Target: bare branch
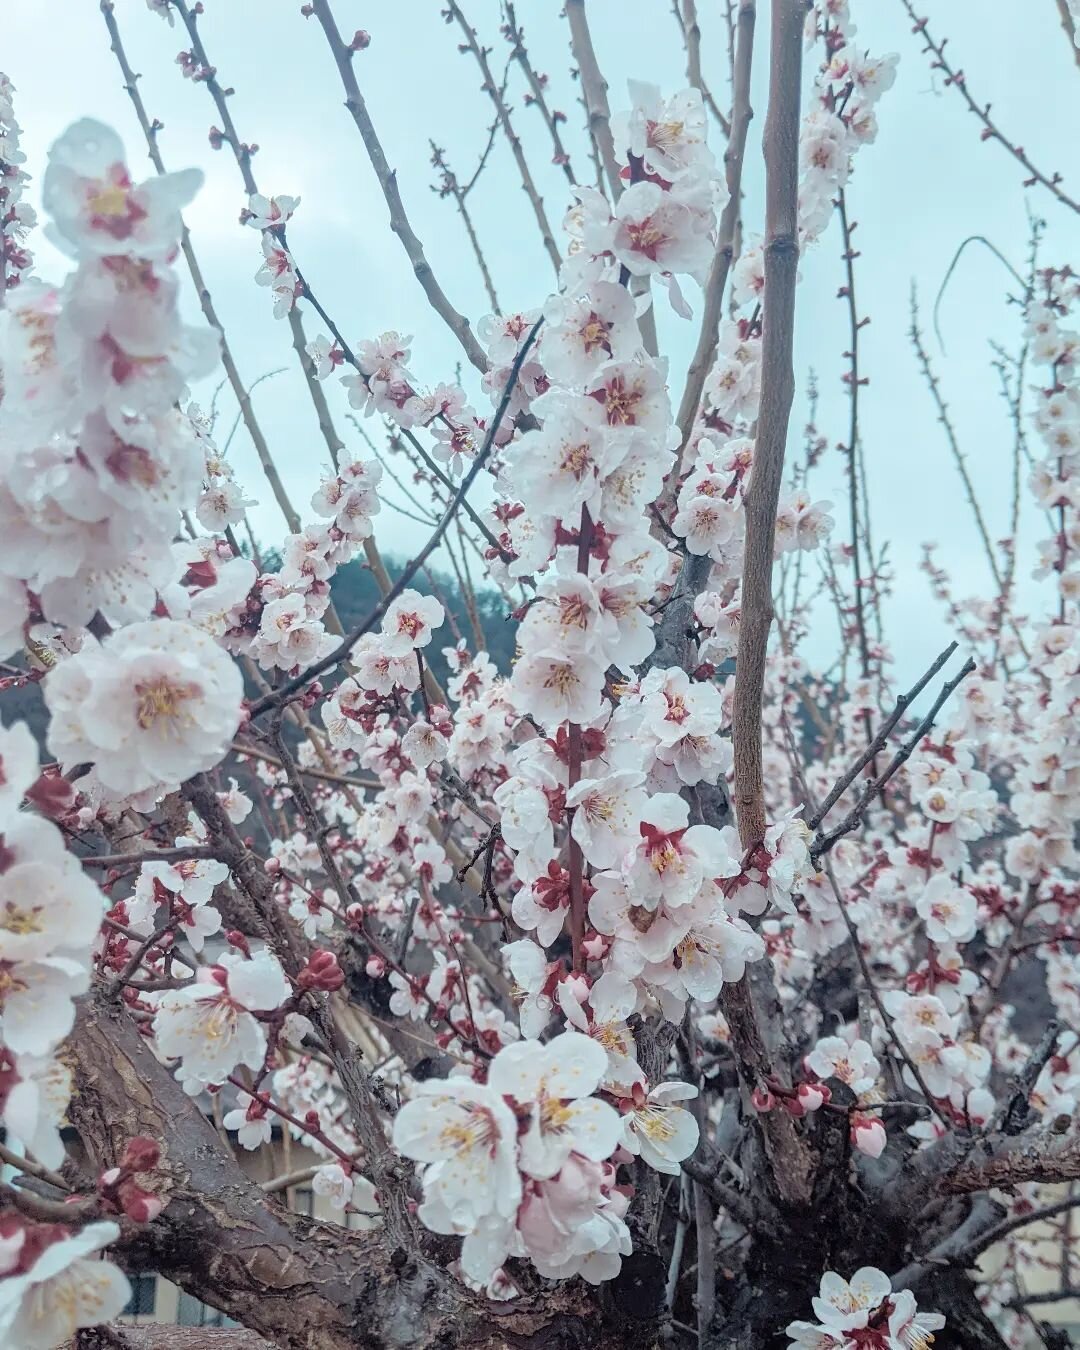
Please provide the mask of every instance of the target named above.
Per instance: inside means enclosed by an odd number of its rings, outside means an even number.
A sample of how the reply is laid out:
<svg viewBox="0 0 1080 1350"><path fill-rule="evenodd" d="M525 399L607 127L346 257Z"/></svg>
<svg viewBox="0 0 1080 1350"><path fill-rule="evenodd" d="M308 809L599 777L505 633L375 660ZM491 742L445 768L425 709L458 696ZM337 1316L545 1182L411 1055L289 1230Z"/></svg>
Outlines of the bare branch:
<svg viewBox="0 0 1080 1350"><path fill-rule="evenodd" d="M805 12L800 0L773 0L769 108L765 132L766 196L765 282L763 310L762 389L751 482L745 496L746 537L741 597L741 613L733 708L734 787L740 836L744 849L757 845L765 835L766 823L762 769L761 704L768 639L773 618L772 577L776 515L794 387L792 356L798 253L797 202L802 34Z"/></svg>
<svg viewBox="0 0 1080 1350"><path fill-rule="evenodd" d="M909 690L898 697L893 710L867 748L859 757L851 768L839 779L820 806L814 809L808 820L810 827L815 830L859 774L887 745L890 734L911 704L957 649L957 643L953 642L940 654L924 674Z"/></svg>
<svg viewBox="0 0 1080 1350"><path fill-rule="evenodd" d="M396 172L390 168L355 75L353 67L353 50L342 38L328 0L313 0L312 11L322 27L339 73L346 96L346 106L357 126L389 211L391 228L401 241L413 270L431 306L458 340L471 364L483 374L488 368L487 358L472 332L468 319L452 306L436 277L405 211L398 186Z"/></svg>
<svg viewBox="0 0 1080 1350"><path fill-rule="evenodd" d="M532 207L546 252L557 274L561 264L561 255L553 235L542 200L536 187L519 138L514 131L506 101L497 84L487 59L487 50L479 41L475 30L471 27L456 0L447 0L447 13L456 19L465 36L465 45L477 62L483 78L482 88L492 100L498 120L510 147L525 192Z"/></svg>
<svg viewBox="0 0 1080 1350"><path fill-rule="evenodd" d="M836 827L824 836L819 833L811 849L811 857L816 861L831 849L837 841L858 827L872 801L910 756L923 738L933 726L938 712L962 681L976 669L975 662L969 658L955 678L944 685L929 712L912 734L896 753L883 772L869 784L848 816Z"/></svg>
<svg viewBox="0 0 1080 1350"><path fill-rule="evenodd" d="M506 22L506 35L512 46L511 57L519 63L529 85L533 101L541 112L550 135L554 151L553 162L561 167L570 185L574 186L576 182L569 155L562 141L558 125L559 119L564 115L553 112L548 105L543 79L534 70L524 42L524 30L518 25L512 0L506 0L504 7Z"/></svg>
<svg viewBox="0 0 1080 1350"><path fill-rule="evenodd" d="M610 113L607 96L608 85L601 72L594 50L585 9L585 0L566 0L564 9L570 27L572 48L579 72L587 110L589 131L597 146L613 201L617 203L623 189L610 123Z"/></svg>
<svg viewBox="0 0 1080 1350"><path fill-rule="evenodd" d="M991 542L974 486L940 387L940 382L931 365L918 323L919 315L916 287L913 282L911 290L909 337L912 343L920 369L932 396L940 423L944 430L953 458L961 477L966 494L999 594L1004 584L995 551Z"/></svg>

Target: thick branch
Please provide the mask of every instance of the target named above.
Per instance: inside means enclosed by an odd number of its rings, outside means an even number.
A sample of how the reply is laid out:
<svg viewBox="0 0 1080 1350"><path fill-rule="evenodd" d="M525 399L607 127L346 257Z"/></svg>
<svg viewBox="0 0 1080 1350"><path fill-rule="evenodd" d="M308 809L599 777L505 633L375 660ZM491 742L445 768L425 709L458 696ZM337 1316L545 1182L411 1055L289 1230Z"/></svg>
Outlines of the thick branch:
<svg viewBox="0 0 1080 1350"><path fill-rule="evenodd" d="M86 1008L71 1042L77 1084L70 1115L96 1171L115 1164L130 1137L139 1134L163 1140L162 1158L153 1180L168 1202L155 1223L130 1232L116 1253L128 1269L156 1271L285 1350L380 1350L407 1346L415 1350L463 1345L488 1350L509 1346L537 1347L568 1341L613 1348L619 1340L604 1334L586 1293L577 1285L499 1305L476 1299L430 1261L396 1247L381 1230L360 1233L293 1214L275 1203L245 1175L193 1101L189 1099L123 1013L95 1004Z"/></svg>

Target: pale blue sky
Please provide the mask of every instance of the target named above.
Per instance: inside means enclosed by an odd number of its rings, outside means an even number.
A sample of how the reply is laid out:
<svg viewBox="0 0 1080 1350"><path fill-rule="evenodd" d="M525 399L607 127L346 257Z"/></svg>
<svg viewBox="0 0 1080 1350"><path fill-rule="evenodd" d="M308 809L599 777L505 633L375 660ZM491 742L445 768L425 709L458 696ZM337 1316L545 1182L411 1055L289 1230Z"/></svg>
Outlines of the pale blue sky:
<svg viewBox="0 0 1080 1350"><path fill-rule="evenodd" d="M1023 189L1023 173L998 145L980 142L976 120L930 70L899 0L855 0L860 46L901 55L898 81L880 103L880 137L860 155L848 197L857 230L859 308L873 320L863 334L863 433L877 539L889 537L898 580L888 619L901 675L923 667L948 635L917 566L923 541L936 540L961 592L985 587L987 570L945 445L907 343L909 285L918 281L926 313L961 240L986 234L1019 269L1024 265L1028 205L1048 221L1045 262L1077 261L1077 219L1039 188ZM289 238L309 278L351 341L392 328L414 335L412 368L425 383L453 377L460 350L428 308L386 223L385 207L350 118L319 26L299 15L299 0L206 0L203 36L223 83L236 87L231 109L242 137L261 146L254 167L262 191L304 197ZM231 156L209 150L206 133L216 115L206 90L183 79L174 60L187 35L148 12L143 0L117 0L116 13L149 110L166 124L159 143L170 167L203 166L208 183L187 216L212 292L247 380L281 365L289 372L260 387L255 402L291 494L303 513L326 456L290 350L287 325L272 318L269 294L251 281L261 259L258 235L236 223L244 198ZM456 51L460 32L440 19L438 0L403 0L391 7L336 0L341 30L367 27L374 42L356 61L357 73L415 227L453 302L475 320L487 310L484 291L452 206L431 192L428 137L435 136L464 176L481 148L491 113L472 60ZM1063 172L1075 196L1080 190L1075 134L1079 73L1060 27L1055 0L922 0L921 8L982 101L1041 168ZM5 7L3 67L14 82L30 170L39 173L47 145L76 117L90 114L112 123L124 137L136 174L147 161L95 0L37 0ZM941 308L947 354L930 342L994 538L1005 532L1012 440L989 364L989 337L1012 345L1018 326L1004 299L1010 278L988 252L972 249L962 260ZM800 388L791 446L800 442L807 371L813 365L821 386L819 427L833 445L845 436L847 405L841 379L847 338L838 229L835 222L801 267L796 359ZM554 279L505 144L501 140L471 201L504 309L541 305ZM670 91L685 84L684 61L668 0L589 0L594 37L615 110L623 103L626 77L652 80ZM569 78L568 36L558 0L517 0L535 66L550 75L552 103L566 112L578 177L587 178L576 85ZM520 75L510 84L514 115L553 223L560 218L568 196L536 111L523 105ZM760 23L747 176L746 229L760 230L767 32ZM705 75L724 106L728 98L720 0L699 0ZM265 504L255 515L258 532L268 541L280 534L279 520L242 433L231 450L241 478ZM676 398L696 328L667 314L662 321ZM424 528L387 510L379 521L383 549L401 557L425 538ZM473 0L465 9L491 46L498 71L505 60L497 0ZM843 502L842 459L833 450L817 480L819 495ZM327 385L342 435L355 442L342 390ZM61 260L38 238L39 270L58 275Z"/></svg>

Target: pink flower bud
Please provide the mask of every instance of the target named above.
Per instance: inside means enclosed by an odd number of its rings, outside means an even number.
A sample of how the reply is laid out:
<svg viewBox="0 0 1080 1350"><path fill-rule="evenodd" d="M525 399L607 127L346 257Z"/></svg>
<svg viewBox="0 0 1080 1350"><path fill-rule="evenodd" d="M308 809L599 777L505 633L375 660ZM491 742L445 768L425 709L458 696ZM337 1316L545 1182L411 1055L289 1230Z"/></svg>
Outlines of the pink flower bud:
<svg viewBox="0 0 1080 1350"><path fill-rule="evenodd" d="M888 1142L884 1125L879 1118L857 1113L851 1119L850 1136L853 1147L868 1157L875 1158L880 1156Z"/></svg>
<svg viewBox="0 0 1080 1350"><path fill-rule="evenodd" d="M826 1099L825 1091L820 1083L803 1083L798 1086L798 1099L806 1113L813 1112L821 1108Z"/></svg>
<svg viewBox="0 0 1080 1350"><path fill-rule="evenodd" d="M387 967L387 962L380 956L374 954L368 957L365 967L365 971L370 978L375 979L381 978L385 975Z"/></svg>
<svg viewBox="0 0 1080 1350"><path fill-rule="evenodd" d="M149 1223L159 1216L164 1208L164 1201L160 1196L144 1190L132 1182L126 1182L120 1187L119 1198L124 1214L133 1221L139 1223Z"/></svg>
<svg viewBox="0 0 1080 1350"><path fill-rule="evenodd" d="M772 1092L763 1088L756 1088L751 1096L751 1103L756 1111L763 1113L773 1110L776 1105L776 1099Z"/></svg>
<svg viewBox="0 0 1080 1350"><path fill-rule="evenodd" d="M298 976L298 984L303 988L317 989L327 992L332 992L341 988L345 981L345 976L338 963L336 955L332 952L321 949L315 949Z"/></svg>
<svg viewBox="0 0 1080 1350"><path fill-rule="evenodd" d="M234 929L226 932L225 936L227 941L233 946L240 950L249 960L251 955L248 940L244 934L238 930Z"/></svg>

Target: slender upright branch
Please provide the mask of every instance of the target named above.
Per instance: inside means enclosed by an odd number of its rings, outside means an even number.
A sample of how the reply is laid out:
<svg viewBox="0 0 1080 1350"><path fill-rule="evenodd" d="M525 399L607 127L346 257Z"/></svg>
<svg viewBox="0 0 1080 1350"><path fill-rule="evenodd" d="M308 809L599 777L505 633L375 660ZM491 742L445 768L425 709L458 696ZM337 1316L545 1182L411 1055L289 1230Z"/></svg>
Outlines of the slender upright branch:
<svg viewBox="0 0 1080 1350"><path fill-rule="evenodd" d="M919 312L917 291L913 282L910 297L910 322L909 335L920 369L933 399L939 422L942 426L954 461L960 474L968 501L973 513L977 529L999 593L1003 590L1004 581L967 465L940 386L940 381L932 367L919 325Z"/></svg>
<svg viewBox="0 0 1080 1350"><path fill-rule="evenodd" d="M751 481L745 497L746 535L741 597L741 614L733 709L734 788L740 837L744 848L753 848L763 839L766 825L762 763L761 707L768 640L773 617L772 577L776 511L782 480L787 433L794 390L793 360L794 318L798 256L797 209L802 34L805 12L801 0L773 0L769 107L764 139L766 170L766 237L764 251L765 279L763 307L762 389Z"/></svg>
<svg viewBox="0 0 1080 1350"><path fill-rule="evenodd" d="M519 26L511 0L505 0L504 11L506 20L505 33L512 46L511 56L520 66L529 85L532 100L540 111L548 130L553 146L553 162L561 167L570 185L574 186L576 181L569 154L563 142L559 129L559 121L565 119L563 114L549 107L545 87L545 78L537 74L529 57L524 40L524 30Z"/></svg>
<svg viewBox="0 0 1080 1350"><path fill-rule="evenodd" d="M724 135L731 136L731 122L720 109L708 85L703 78L701 56L701 33L697 15L696 0L675 0L674 11L684 38L687 56L687 78L689 85L699 91L706 106L716 119Z"/></svg>
<svg viewBox="0 0 1080 1350"><path fill-rule="evenodd" d="M579 73L586 106L590 134L596 144L613 201L617 203L623 189L610 123L610 111L607 96L608 85L602 74L595 54L585 9L585 0L566 0L565 13L570 27L572 49Z"/></svg>
<svg viewBox="0 0 1080 1350"><path fill-rule="evenodd" d="M848 217L846 191L841 189L838 202L846 277L841 294L847 301L850 349L846 354L849 364L845 379L848 385L849 403L849 429L847 443L850 541L852 550L854 605L861 671L864 680L870 675L870 659L866 625L861 561L862 545L859 523L859 438L858 421L860 384L865 382L860 373L859 356L859 336L861 329L869 321L858 317L855 287L854 259L857 255L853 248L852 236L855 225Z"/></svg>
<svg viewBox="0 0 1080 1350"><path fill-rule="evenodd" d="M432 164L440 171L441 183L431 189L443 197L450 196L455 204L478 265L489 301L494 312L499 313L500 307L493 280L467 202L467 192L448 163L445 150L432 140L430 144L432 151Z"/></svg>

